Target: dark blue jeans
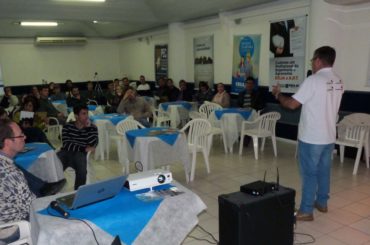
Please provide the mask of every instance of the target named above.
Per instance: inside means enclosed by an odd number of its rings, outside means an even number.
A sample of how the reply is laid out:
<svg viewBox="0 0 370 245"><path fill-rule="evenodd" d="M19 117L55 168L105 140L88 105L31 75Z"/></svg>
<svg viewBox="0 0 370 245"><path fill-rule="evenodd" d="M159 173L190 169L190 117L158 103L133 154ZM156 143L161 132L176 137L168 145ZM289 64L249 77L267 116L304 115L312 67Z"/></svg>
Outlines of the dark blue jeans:
<svg viewBox="0 0 370 245"><path fill-rule="evenodd" d="M64 170L69 167L73 168L75 171L76 177L75 182L74 189L77 190L79 186L84 185L86 184L87 170L87 161L86 157L87 153L83 152L76 152L60 150L57 154L63 165Z"/></svg>

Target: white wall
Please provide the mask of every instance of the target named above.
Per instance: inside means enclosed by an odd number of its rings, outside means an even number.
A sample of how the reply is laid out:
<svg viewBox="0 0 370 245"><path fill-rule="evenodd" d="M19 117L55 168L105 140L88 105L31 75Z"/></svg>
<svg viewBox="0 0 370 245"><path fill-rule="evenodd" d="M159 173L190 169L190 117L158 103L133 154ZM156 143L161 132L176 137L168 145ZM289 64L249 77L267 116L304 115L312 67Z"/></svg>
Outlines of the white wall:
<svg viewBox="0 0 370 245"><path fill-rule="evenodd" d="M88 44L84 46L34 46L33 40L29 39L20 40L8 39L0 40L0 63L2 67L3 74L3 78L5 85L41 84L42 79L59 83L65 82L66 78L76 82L83 81L92 80L96 71L100 80L111 79L119 75L119 48L118 41L92 40L88 40Z"/></svg>
<svg viewBox="0 0 370 245"><path fill-rule="evenodd" d="M142 35L129 38L120 41L119 57L120 69L121 78L127 75L130 80L139 80L139 75L144 75L147 81L155 81L154 50L155 45L168 44L168 34L167 32L164 34L154 34Z"/></svg>
<svg viewBox="0 0 370 245"><path fill-rule="evenodd" d="M223 13L220 17L207 20L184 24L185 36L186 41L184 45L186 64L176 68L176 70L181 69L185 71L185 80L194 81L193 50L193 38L208 35L214 35L214 60L215 82L231 83L232 65L232 55L233 35L261 34L260 84L269 85L269 21L308 15L306 58L306 69L310 69L310 61L313 51L317 48L324 45L333 46L337 51L337 60L333 69L344 79L347 90L370 91L370 87L366 86L367 75L370 53L370 3L346 6L329 5L322 0L299 0L293 1L281 0L277 3L268 4L245 10ZM135 38L122 40L120 56L131 57L129 64L121 59L121 69L137 80L138 75L145 74L154 80L154 48L153 43L148 44ZM155 34L150 34L153 40L160 39L160 44L168 43L171 47L170 39L162 31L158 38ZM171 69L180 64L174 60L169 60L169 70L171 75ZM237 26L233 20L241 18L241 23Z"/></svg>

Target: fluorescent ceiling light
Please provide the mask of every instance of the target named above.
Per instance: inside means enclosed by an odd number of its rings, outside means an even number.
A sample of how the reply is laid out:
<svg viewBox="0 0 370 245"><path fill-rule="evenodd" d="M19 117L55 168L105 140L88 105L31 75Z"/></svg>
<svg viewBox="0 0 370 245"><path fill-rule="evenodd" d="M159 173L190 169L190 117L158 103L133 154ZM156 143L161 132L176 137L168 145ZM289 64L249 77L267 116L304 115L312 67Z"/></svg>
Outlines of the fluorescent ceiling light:
<svg viewBox="0 0 370 245"><path fill-rule="evenodd" d="M44 26L48 27L49 26L58 26L58 23L56 22L20 22L20 25L23 26L42 26L40 27Z"/></svg>

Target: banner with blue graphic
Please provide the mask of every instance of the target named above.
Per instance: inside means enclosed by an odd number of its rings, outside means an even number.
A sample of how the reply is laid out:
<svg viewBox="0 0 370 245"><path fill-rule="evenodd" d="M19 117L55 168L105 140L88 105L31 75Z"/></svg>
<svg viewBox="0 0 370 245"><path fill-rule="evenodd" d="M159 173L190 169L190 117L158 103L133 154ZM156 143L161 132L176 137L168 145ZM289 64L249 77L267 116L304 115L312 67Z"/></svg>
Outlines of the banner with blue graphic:
<svg viewBox="0 0 370 245"><path fill-rule="evenodd" d="M261 39L261 35L250 35L246 36L234 36L233 49L233 69L232 80L231 93L238 93L244 90L245 81L247 77L253 77L257 85L258 84L259 70L260 53Z"/></svg>

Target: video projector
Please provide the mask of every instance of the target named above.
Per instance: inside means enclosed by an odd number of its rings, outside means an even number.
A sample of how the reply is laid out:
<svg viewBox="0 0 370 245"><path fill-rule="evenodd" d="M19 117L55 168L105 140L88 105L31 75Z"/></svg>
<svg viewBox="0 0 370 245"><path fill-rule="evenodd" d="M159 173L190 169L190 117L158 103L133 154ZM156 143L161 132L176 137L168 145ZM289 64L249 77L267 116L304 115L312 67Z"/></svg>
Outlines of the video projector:
<svg viewBox="0 0 370 245"><path fill-rule="evenodd" d="M129 189L131 191L135 191L144 189L148 188L152 189L154 187L166 184L170 184L172 181L172 174L170 171L161 169L153 169L155 170L150 170L129 175L125 184L125 187Z"/></svg>

